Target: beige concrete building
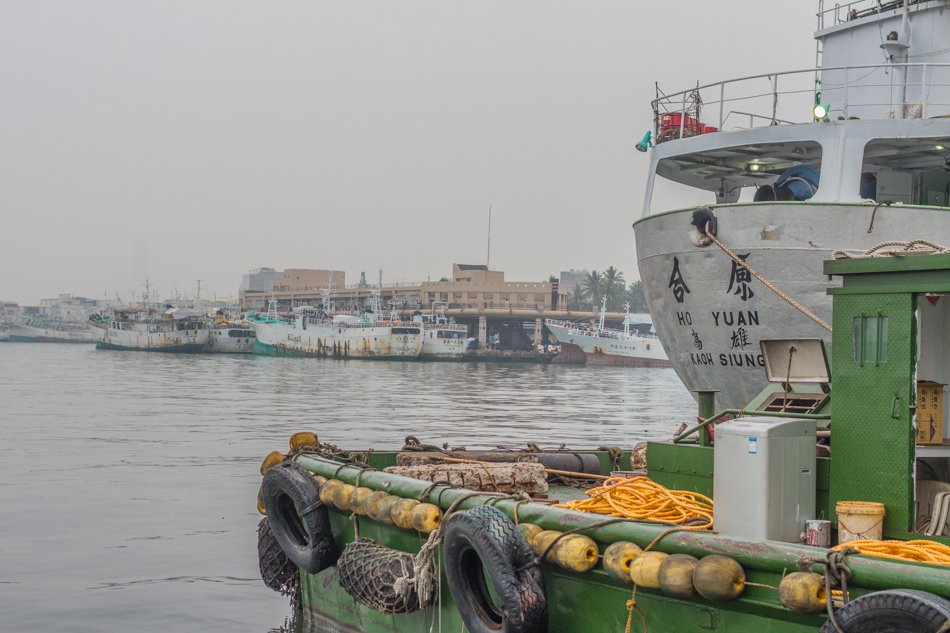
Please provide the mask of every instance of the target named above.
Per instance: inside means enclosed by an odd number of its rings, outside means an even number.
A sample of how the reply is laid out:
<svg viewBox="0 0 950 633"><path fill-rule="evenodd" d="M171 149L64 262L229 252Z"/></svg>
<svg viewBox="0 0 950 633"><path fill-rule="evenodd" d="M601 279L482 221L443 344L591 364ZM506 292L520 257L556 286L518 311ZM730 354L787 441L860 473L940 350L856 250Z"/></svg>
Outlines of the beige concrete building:
<svg viewBox="0 0 950 633"><path fill-rule="evenodd" d="M497 309L549 311L563 304L565 298L558 295L557 285L549 281L536 282L506 281L504 272L490 270L484 265L454 264L451 278L407 284L382 285L381 299L384 309L394 308L403 313L436 309L443 305L449 310L467 309L474 310ZM328 286L330 270L289 269L274 276L272 292L242 290L240 296L242 310L264 310L272 293L278 302L278 311L288 311L295 305L320 305L322 301L322 290ZM335 310L357 312L369 308L374 287L365 283L346 286L343 272L333 271Z"/></svg>

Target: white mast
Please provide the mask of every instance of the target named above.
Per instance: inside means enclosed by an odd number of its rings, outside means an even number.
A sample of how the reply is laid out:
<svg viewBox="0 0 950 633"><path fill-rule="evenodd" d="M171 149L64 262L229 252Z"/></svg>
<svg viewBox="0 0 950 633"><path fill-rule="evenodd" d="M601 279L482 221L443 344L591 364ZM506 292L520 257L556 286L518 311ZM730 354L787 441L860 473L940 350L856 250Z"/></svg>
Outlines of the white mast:
<svg viewBox="0 0 950 633"><path fill-rule="evenodd" d="M605 323L606 307L607 297L605 294L602 298L598 328L598 332L605 332Z"/></svg>

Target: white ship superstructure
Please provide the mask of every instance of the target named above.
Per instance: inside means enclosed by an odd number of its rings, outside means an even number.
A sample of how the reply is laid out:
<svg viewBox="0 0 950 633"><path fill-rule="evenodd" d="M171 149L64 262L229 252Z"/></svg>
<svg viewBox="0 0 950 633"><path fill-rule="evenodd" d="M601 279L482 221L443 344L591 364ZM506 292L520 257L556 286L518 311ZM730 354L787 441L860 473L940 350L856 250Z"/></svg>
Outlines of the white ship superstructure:
<svg viewBox="0 0 950 633"><path fill-rule="evenodd" d="M837 250L861 253L884 242L919 240L950 244L950 14L944 1L858 2L826 9L820 4L817 34L820 67L702 85L676 94L657 94L649 176L641 219L634 224L639 270L659 337L677 373L691 391L714 390L720 407L743 407L764 385L759 340L774 338L830 338L831 302L820 264ZM637 149L646 150L651 140L645 137ZM763 278L783 294L768 289Z"/></svg>

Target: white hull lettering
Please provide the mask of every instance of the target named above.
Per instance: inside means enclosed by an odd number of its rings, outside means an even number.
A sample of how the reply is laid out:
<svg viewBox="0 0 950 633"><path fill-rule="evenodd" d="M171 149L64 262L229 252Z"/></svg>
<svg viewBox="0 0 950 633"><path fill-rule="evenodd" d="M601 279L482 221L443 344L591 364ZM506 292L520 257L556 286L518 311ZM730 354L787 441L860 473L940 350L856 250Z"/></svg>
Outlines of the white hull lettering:
<svg viewBox="0 0 950 633"><path fill-rule="evenodd" d="M677 317L678 321L681 326L688 325L692 325L692 319L690 314L687 310L687 312L677 312Z"/></svg>

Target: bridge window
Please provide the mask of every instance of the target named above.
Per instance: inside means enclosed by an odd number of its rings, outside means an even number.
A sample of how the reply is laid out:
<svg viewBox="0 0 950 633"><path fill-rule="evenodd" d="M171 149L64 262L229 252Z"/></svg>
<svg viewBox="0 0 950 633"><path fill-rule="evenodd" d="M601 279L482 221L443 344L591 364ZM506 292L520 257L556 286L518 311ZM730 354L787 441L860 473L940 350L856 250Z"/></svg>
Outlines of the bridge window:
<svg viewBox="0 0 950 633"><path fill-rule="evenodd" d="M658 162L650 206L652 212L715 204L727 204L739 202L800 201L809 199L818 192L822 147L815 141L789 141L729 147L719 147L688 154L682 154L663 159Z"/></svg>
<svg viewBox="0 0 950 633"><path fill-rule="evenodd" d="M941 207L950 207L950 137L929 137L925 138L892 138L872 140L866 145L860 178L860 198L878 201Z"/></svg>

